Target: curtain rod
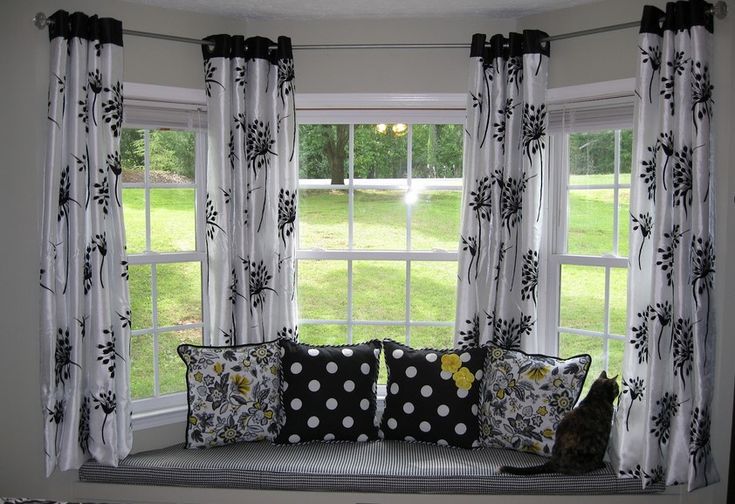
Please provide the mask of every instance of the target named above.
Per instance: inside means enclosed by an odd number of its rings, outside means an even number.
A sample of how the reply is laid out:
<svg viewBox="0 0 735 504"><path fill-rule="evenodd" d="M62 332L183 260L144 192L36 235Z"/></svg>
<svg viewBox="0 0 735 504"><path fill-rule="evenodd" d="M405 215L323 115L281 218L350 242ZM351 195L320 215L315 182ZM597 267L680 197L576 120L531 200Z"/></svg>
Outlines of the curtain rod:
<svg viewBox="0 0 735 504"><path fill-rule="evenodd" d="M355 44L314 44L292 45L293 50L356 49L449 49L456 48L467 49L471 45L467 43L359 43ZM628 22L545 37L542 41L553 41L566 39L636 27L640 25L639 21ZM199 39L151 32L123 29L122 33L126 35L167 40L186 43L211 46L212 42ZM724 19L727 14L727 3L723 0L718 0L708 11L718 19ZM34 25L39 29L43 29L53 22L42 12L38 12L32 19Z"/></svg>

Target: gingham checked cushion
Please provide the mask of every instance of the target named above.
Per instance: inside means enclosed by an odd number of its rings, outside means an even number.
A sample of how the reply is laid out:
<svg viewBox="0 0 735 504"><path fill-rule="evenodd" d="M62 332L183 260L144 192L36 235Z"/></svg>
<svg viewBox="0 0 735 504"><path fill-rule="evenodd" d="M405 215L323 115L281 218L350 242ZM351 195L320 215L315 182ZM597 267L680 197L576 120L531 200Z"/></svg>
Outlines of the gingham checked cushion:
<svg viewBox="0 0 735 504"><path fill-rule="evenodd" d="M651 485L643 492L639 479L618 479L609 465L586 475L573 477L557 474L518 476L496 473L501 465L535 465L548 460L532 454L492 448L468 450L418 443L406 443L398 441L378 441L363 443L313 443L297 445L276 445L264 442L245 443L194 451L184 449L181 445L130 455L116 467L107 466L91 461L84 464L79 471L80 480L90 482L218 488L389 493L482 494L620 494L653 493L663 491L663 484Z"/></svg>

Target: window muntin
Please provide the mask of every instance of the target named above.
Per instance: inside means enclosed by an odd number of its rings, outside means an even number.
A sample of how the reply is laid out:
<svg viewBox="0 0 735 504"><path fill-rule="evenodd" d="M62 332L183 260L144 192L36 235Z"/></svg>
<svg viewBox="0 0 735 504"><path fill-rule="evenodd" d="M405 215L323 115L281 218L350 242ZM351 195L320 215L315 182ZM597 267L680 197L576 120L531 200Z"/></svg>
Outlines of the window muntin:
<svg viewBox="0 0 735 504"><path fill-rule="evenodd" d="M332 124L327 111L299 125L300 186L298 272L300 315L300 339L307 343L340 344L378 338L390 338L418 346L449 347L453 342L453 335L461 182L463 111L442 111L432 120L411 121L411 112L393 115L394 122L360 121L361 111L356 111L348 124ZM386 383L385 371L382 367L379 382Z"/></svg>
<svg viewBox="0 0 735 504"><path fill-rule="evenodd" d="M199 210L203 191L199 184L201 180L204 133L185 124L180 128L157 128L154 121L149 124L126 124L121 137L122 179L122 200L129 257L130 292L132 317L131 348L131 396L136 401L135 412L142 412L185 403L184 365L176 353L176 347L183 342L201 344L204 340L204 316L202 287L205 264Z"/></svg>

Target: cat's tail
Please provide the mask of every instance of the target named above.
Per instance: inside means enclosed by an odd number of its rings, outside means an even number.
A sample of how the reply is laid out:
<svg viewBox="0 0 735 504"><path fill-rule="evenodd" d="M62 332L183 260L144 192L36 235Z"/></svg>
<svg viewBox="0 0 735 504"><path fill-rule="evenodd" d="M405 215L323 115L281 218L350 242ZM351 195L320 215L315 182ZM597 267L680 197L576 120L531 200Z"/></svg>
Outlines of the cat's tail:
<svg viewBox="0 0 735 504"><path fill-rule="evenodd" d="M504 473L520 475L529 475L556 472L551 461L549 461L541 465L526 467L502 466L498 469L500 473Z"/></svg>

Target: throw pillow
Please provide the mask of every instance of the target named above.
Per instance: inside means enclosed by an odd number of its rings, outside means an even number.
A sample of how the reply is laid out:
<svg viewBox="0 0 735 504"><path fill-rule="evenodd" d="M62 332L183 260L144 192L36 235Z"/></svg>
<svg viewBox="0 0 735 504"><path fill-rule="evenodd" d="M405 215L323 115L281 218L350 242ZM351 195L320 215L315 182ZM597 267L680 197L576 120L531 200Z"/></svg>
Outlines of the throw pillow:
<svg viewBox="0 0 735 504"><path fill-rule="evenodd" d="M519 351L490 346L481 395L481 410L480 419L482 444L487 447L506 448L547 456L551 455L556 429L562 417L574 407L581 393L592 358L586 354L564 359L542 355L532 355Z"/></svg>
<svg viewBox="0 0 735 504"><path fill-rule="evenodd" d="M280 399L280 346L278 340L267 343L226 347L212 347L183 344L178 347L177 352L185 363L188 394L188 417L186 439L186 448L203 448L244 441L255 441L274 438L278 430L279 420L282 415Z"/></svg>
<svg viewBox="0 0 735 504"><path fill-rule="evenodd" d="M381 428L384 438L412 441L422 441L468 448L479 446L478 407L481 381L486 352L483 348L437 350L429 349L416 349L385 339L384 344L388 374L387 395Z"/></svg>
<svg viewBox="0 0 735 504"><path fill-rule="evenodd" d="M366 441L377 438L377 428L375 424L377 381L381 343L377 340L355 345L335 346L316 346L296 343L289 340L283 340L282 397L285 413L285 421L275 442L285 444L319 440Z"/></svg>

